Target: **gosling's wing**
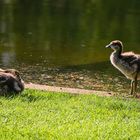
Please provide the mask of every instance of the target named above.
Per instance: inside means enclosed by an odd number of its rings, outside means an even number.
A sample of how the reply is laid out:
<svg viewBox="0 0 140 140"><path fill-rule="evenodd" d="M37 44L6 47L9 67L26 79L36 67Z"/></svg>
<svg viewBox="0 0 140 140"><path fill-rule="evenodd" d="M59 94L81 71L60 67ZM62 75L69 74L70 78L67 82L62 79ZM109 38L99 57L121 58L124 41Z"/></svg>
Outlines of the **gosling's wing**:
<svg viewBox="0 0 140 140"><path fill-rule="evenodd" d="M124 53L121 55L121 59L126 62L130 65L132 65L136 63L139 63L140 59L140 55L135 54L132 52L126 52L128 53Z"/></svg>
<svg viewBox="0 0 140 140"><path fill-rule="evenodd" d="M136 65L137 67L137 71L140 71L140 55L132 53L131 54L125 53L127 54L122 54L122 60L124 60L127 64L128 62L129 67L130 66Z"/></svg>

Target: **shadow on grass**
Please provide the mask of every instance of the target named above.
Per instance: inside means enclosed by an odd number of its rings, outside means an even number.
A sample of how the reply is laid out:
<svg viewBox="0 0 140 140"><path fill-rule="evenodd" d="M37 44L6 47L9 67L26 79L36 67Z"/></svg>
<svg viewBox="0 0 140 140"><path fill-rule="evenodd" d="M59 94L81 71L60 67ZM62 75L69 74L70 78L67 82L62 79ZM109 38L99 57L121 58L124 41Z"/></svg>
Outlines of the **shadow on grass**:
<svg viewBox="0 0 140 140"><path fill-rule="evenodd" d="M0 94L0 97L10 99L12 99L16 97L21 96L21 93L5 93L7 94L4 93L2 94Z"/></svg>
<svg viewBox="0 0 140 140"><path fill-rule="evenodd" d="M20 97L21 101L24 102L30 102L28 103L34 102L38 100L43 99L43 97L41 96L37 96L29 94L22 94Z"/></svg>
<svg viewBox="0 0 140 140"><path fill-rule="evenodd" d="M49 101L52 100L50 101L59 100L66 100L80 95L76 94L72 94L62 93L49 92L36 90L26 90L28 89L25 90L21 93L17 94L13 93L9 93L5 95L0 95L0 98L4 98L8 100L18 99L23 102L27 102L29 103L38 101L43 100Z"/></svg>
<svg viewBox="0 0 140 140"><path fill-rule="evenodd" d="M34 95L29 93L25 90L24 92L20 93L14 93L2 94L1 93L0 98L4 98L8 100L12 100L17 98L21 100L21 101L28 102L35 102L35 101L43 98L43 96L39 95Z"/></svg>
<svg viewBox="0 0 140 140"><path fill-rule="evenodd" d="M62 100L60 101L66 100L70 100L68 99L74 98L79 96L79 94L74 94L62 93L48 92L44 91L28 90L24 90L26 91L22 93L24 94L21 94L19 98L22 100L20 101L27 102L33 102L43 100L50 101L54 102L52 101L60 100L58 101Z"/></svg>

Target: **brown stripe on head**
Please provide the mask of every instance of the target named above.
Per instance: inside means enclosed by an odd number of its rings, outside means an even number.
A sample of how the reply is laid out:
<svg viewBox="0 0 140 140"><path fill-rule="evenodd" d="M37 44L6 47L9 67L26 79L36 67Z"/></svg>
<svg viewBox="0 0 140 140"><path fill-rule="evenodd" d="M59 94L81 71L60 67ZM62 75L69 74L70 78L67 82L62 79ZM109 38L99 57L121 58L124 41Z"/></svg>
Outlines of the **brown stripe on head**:
<svg viewBox="0 0 140 140"><path fill-rule="evenodd" d="M117 46L123 47L123 45L121 41L119 40L115 40L110 43L110 44L115 45L119 45Z"/></svg>
<svg viewBox="0 0 140 140"><path fill-rule="evenodd" d="M16 76L20 75L18 71L14 69L7 69L3 72L8 73L10 73L14 75L15 76Z"/></svg>
<svg viewBox="0 0 140 140"><path fill-rule="evenodd" d="M3 72L8 73L9 73L13 75L17 80L21 81L23 79L21 79L19 71L18 71L14 69L7 69Z"/></svg>

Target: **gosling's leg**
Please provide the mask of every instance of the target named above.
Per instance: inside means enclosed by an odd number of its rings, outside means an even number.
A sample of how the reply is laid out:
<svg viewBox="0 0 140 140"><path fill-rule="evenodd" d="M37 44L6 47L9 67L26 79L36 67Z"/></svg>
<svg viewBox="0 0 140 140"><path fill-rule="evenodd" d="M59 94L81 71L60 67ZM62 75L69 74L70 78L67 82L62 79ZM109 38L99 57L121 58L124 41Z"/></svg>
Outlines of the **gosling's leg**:
<svg viewBox="0 0 140 140"><path fill-rule="evenodd" d="M133 96L136 97L137 84L137 75L136 75L135 79L134 82L135 80L134 85L134 91Z"/></svg>
<svg viewBox="0 0 140 140"><path fill-rule="evenodd" d="M134 87L134 82L136 81L132 80L131 83L131 87L130 94L133 95Z"/></svg>
<svg viewBox="0 0 140 140"><path fill-rule="evenodd" d="M137 84L137 80L135 80L134 85L134 91L133 96L136 97Z"/></svg>

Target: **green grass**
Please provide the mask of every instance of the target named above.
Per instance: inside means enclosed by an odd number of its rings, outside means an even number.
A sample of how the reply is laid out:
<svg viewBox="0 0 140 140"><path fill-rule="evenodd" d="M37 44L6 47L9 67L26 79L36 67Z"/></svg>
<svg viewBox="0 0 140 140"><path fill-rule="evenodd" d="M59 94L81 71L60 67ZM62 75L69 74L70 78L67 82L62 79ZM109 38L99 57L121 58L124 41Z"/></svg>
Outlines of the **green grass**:
<svg viewBox="0 0 140 140"><path fill-rule="evenodd" d="M135 99L120 99L109 97L100 97L93 95L82 95L60 94L43 92L31 90L25 90L21 96L7 97L0 97L0 140L54 140L52 139L61 140L109 140L140 140L140 101Z"/></svg>

